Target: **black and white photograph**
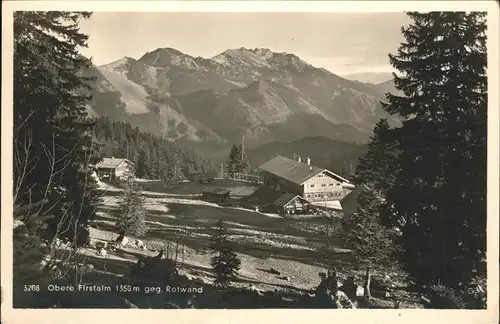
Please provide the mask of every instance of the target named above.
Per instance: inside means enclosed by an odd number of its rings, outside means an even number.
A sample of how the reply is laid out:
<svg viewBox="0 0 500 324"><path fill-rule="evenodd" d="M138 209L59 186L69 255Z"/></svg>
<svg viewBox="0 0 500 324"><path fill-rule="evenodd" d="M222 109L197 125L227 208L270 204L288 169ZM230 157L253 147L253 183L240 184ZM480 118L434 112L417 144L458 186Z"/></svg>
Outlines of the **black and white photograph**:
<svg viewBox="0 0 500 324"><path fill-rule="evenodd" d="M46 3L44 8L35 1L19 10L14 1L4 13L12 40L1 47L11 49L8 77L10 102L2 102L2 274L2 308L22 309L149 309L173 312L177 309L245 310L266 309L339 310L477 310L477 323L498 321L498 167L498 73L498 5L487 0L469 9L433 6L431 10L417 10L394 0L396 10L354 1L372 11L343 10L333 1L312 2L308 11L287 10L287 1L274 2L281 10L253 10L249 1L232 1L233 9L245 2L245 10L217 10L217 3L190 2L189 10L160 10L150 3L108 1L108 10L80 3L75 7ZM335 10L321 11L329 3Z"/></svg>

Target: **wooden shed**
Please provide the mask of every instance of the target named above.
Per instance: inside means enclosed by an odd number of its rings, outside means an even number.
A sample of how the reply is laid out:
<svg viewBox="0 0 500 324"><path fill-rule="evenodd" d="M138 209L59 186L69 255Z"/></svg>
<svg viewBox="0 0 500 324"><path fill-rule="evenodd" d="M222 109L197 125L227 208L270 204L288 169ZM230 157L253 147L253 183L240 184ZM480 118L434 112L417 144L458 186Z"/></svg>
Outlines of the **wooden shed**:
<svg viewBox="0 0 500 324"><path fill-rule="evenodd" d="M113 182L117 180L122 180L134 175L134 163L124 158L113 158L104 158L96 165L97 173L100 179L101 179Z"/></svg>
<svg viewBox="0 0 500 324"><path fill-rule="evenodd" d="M229 201L230 197L230 190L223 188L211 188L209 189L205 189L202 193L203 198L204 200L216 203L226 203Z"/></svg>
<svg viewBox="0 0 500 324"><path fill-rule="evenodd" d="M306 213L309 211L310 203L305 199L298 195L290 193L285 193L282 195L272 203L273 206L279 214L285 215L288 214L297 214Z"/></svg>

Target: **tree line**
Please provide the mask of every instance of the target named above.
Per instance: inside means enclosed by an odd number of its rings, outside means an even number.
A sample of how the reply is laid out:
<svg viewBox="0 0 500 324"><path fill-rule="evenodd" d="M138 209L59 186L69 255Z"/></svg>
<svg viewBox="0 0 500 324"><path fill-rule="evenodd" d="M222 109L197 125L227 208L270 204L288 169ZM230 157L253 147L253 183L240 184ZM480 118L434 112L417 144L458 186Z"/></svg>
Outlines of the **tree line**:
<svg viewBox="0 0 500 324"><path fill-rule="evenodd" d="M140 178L169 180L189 177L194 174L203 173L212 173L216 172L216 167L214 162L200 157L194 152L181 150L173 146L171 142L165 139L146 132L141 132L138 128L134 128L127 122L118 122L110 120L106 117L95 118L94 136L99 145L99 157L105 157L126 158L134 163L136 167L136 175Z"/></svg>

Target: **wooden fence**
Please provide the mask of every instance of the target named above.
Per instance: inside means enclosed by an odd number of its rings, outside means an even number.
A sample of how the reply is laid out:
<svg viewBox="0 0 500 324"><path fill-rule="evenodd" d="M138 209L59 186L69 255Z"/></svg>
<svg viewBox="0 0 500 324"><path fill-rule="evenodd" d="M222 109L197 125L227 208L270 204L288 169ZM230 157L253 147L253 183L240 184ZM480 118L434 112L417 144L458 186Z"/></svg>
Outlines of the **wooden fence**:
<svg viewBox="0 0 500 324"><path fill-rule="evenodd" d="M226 179L230 179L240 181L256 183L263 183L262 178L257 175L243 173L239 173L229 174L228 173L224 175Z"/></svg>

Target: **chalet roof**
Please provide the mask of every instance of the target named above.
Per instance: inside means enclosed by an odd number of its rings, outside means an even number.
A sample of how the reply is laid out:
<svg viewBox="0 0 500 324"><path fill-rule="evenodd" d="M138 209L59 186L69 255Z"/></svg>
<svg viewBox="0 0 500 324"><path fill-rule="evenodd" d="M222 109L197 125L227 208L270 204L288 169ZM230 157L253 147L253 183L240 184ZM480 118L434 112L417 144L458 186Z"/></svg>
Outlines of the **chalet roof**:
<svg viewBox="0 0 500 324"><path fill-rule="evenodd" d="M287 205L289 203L296 198L298 198L302 200L306 200L298 195L290 193L285 193L282 195L277 199L273 202L274 205L282 207Z"/></svg>
<svg viewBox="0 0 500 324"><path fill-rule="evenodd" d="M255 191L255 192L248 196L241 198L240 202L248 205L263 206L270 205L280 197L284 194L267 187L261 187Z"/></svg>
<svg viewBox="0 0 500 324"><path fill-rule="evenodd" d="M350 182L345 179L326 169L321 168L291 159L278 155L276 157L261 165L260 168L264 171L268 172L297 184L301 184L309 179L314 176L324 171L325 171L335 178L343 182Z"/></svg>
<svg viewBox="0 0 500 324"><path fill-rule="evenodd" d="M96 166L97 168L110 169L114 169L119 166L122 162L126 161L131 164L134 165L132 162L124 158L103 158L101 162L99 162Z"/></svg>
<svg viewBox="0 0 500 324"><path fill-rule="evenodd" d="M221 188L208 188L204 190L203 189L203 193L209 193L219 195L223 195L229 193L230 193L230 191L229 189Z"/></svg>

